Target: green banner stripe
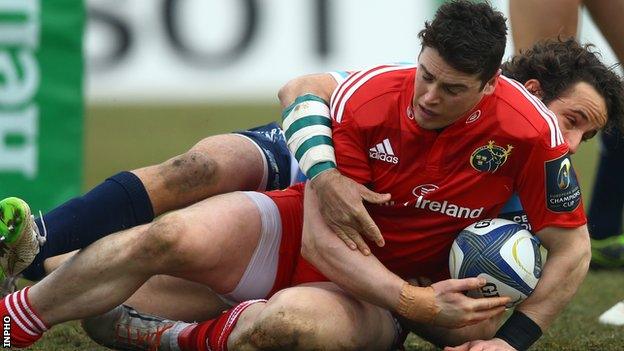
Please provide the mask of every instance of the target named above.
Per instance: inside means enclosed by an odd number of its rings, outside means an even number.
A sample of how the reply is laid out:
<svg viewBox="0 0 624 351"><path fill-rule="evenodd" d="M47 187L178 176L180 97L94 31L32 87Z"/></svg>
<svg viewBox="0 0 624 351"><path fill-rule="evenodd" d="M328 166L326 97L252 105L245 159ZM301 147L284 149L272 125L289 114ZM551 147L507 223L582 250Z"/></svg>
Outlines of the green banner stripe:
<svg viewBox="0 0 624 351"><path fill-rule="evenodd" d="M319 135L310 138L301 144L297 150L295 154L295 158L299 161L305 152L312 148L316 146L323 145L328 145L333 147L333 143L331 138L327 136L323 135Z"/></svg>
<svg viewBox="0 0 624 351"><path fill-rule="evenodd" d="M18 13L4 13L0 12L0 22L8 22L12 24L14 23L12 22L23 22L27 21L28 17L26 15Z"/></svg>
<svg viewBox="0 0 624 351"><path fill-rule="evenodd" d="M309 101L317 101L322 103L326 105L328 105L328 103L324 100L317 96L312 94L306 94L296 98L295 101L282 112L282 120L284 120L290 113L295 107L297 105L302 102Z"/></svg>
<svg viewBox="0 0 624 351"><path fill-rule="evenodd" d="M333 162L329 161L325 161L317 164L311 167L308 171L306 175L309 179L312 179L319 174L327 170L336 168L336 164Z"/></svg>
<svg viewBox="0 0 624 351"><path fill-rule="evenodd" d="M310 115L312 116L307 116L299 119L290 125L288 129L285 132L285 136L287 140L295 133L300 130L306 127L317 125L322 125L331 128L332 124L331 120L326 117L318 115Z"/></svg>
<svg viewBox="0 0 624 351"><path fill-rule="evenodd" d="M39 77L36 85L24 85L30 90L18 100L0 104L0 119L5 131L0 132L0 198L15 196L25 199L33 210L48 211L80 193L82 182L83 120L83 73L82 40L86 15L84 0L63 0L39 1L12 1L11 9L0 12L0 27L10 28L21 35L5 36L0 53L8 58L5 69L15 72L24 81ZM16 84L0 74L0 84L7 85Z"/></svg>

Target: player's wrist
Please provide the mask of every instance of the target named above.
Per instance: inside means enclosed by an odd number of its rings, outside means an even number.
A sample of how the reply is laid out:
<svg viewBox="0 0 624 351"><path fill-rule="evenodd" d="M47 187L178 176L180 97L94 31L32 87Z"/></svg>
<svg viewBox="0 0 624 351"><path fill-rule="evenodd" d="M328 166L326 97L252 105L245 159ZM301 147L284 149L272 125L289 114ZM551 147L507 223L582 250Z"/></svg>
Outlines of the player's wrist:
<svg viewBox="0 0 624 351"><path fill-rule="evenodd" d="M538 324L536 323L522 312L516 309L503 325L498 330L495 335L495 338L498 338L506 342L511 346L518 350L526 350L542 336L542 331Z"/></svg>
<svg viewBox="0 0 624 351"><path fill-rule="evenodd" d="M396 308L396 312L401 316L409 320L419 323L431 323L439 313L440 309L436 303L436 295L435 291L431 286L425 287L421 287L415 286L405 283L402 287L400 294L399 301Z"/></svg>
<svg viewBox="0 0 624 351"><path fill-rule="evenodd" d="M317 180L320 178L326 177L334 173L339 173L336 164L333 162L328 161L324 161L316 164L310 167L306 175L311 181Z"/></svg>
<svg viewBox="0 0 624 351"><path fill-rule="evenodd" d="M331 167L317 173L315 176L310 178L311 185L314 187L323 187L325 184L333 182L336 178L336 177L340 176L340 172L335 167Z"/></svg>

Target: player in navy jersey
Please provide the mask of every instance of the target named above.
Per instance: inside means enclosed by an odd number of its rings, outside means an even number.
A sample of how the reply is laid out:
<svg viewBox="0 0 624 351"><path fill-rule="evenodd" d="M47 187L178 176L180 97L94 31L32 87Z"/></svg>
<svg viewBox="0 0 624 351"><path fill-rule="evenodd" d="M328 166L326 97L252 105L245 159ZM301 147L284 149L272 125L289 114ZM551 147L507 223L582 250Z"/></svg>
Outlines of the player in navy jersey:
<svg viewBox="0 0 624 351"><path fill-rule="evenodd" d="M118 251L115 250L117 255L122 256L115 258L125 263L132 262L128 267L129 271L117 273L126 277L136 275L142 276L145 274L149 275L158 271L169 274L180 275L180 269L185 270L193 268L201 270L201 268L194 266L194 262L185 260L192 258L196 253L204 258L202 264L215 265L201 271L206 275L202 279L210 279L209 275L214 275L220 278L213 281L205 282L219 292L227 292L227 284L232 284L232 280L226 277L238 274L243 276L247 276L247 271L238 266L226 263L234 263L234 260L250 256L250 247L246 246L247 241L238 241L237 249L231 252L236 251L237 255L223 255L222 253L234 248L227 245L232 240L251 239L252 243L254 238L257 240L257 234L244 234L245 230L249 230L249 226L257 225L257 221L264 221L264 218L255 218L253 205L240 194L236 194L215 198L191 207L184 211L175 213L164 217L152 226L148 227L140 227L135 230L122 233L109 240L105 240L86 250L83 254L79 255L72 263L62 268L59 273L49 279L45 280L38 285L34 287L30 294L26 291L22 291L6 301L17 301L10 307L30 311L34 310L46 316L41 318L34 312L28 314L23 321L32 323L30 331L36 334L47 327L46 323L53 323L68 317L67 314L84 314L88 314L104 308L106 302L104 300L110 299L109 291L103 295L98 294L97 289L93 291L99 299L91 304L86 304L80 299L84 298L88 300L93 297L83 295L77 296L72 302L72 307L64 304L47 307L39 307L45 304L45 296L49 294L58 294L63 297L67 295L60 295L63 288L55 284L55 280L61 279L58 277L72 277L71 270L77 267L83 267L78 263L85 263L94 252L98 252L102 254L111 249L114 242L121 244L121 240L125 245L117 248L124 250ZM396 333L392 319L386 311L367 304L360 301L353 301L353 298L334 288L325 284L321 284L314 288L307 288L305 287L285 290L275 295L273 299L273 307L280 306L288 311L297 311L297 307L312 307L299 304L307 301L314 302L315 311L322 313L302 314L284 314L282 309L281 315L289 317L286 320L293 322L292 324L281 324L282 328L277 331L288 333L289 331L288 326L295 328L294 332L300 331L305 324L299 324L296 322L317 321L322 321L323 312L328 307L333 315L344 307L353 308L357 318L350 322L358 324L374 320L376 323L382 321L373 328L362 328L367 331L367 335L355 335L357 338L362 337L362 339L350 340L354 342L365 342L372 337L373 339L370 344L364 344L377 349L388 347ZM244 310L247 318L243 318L238 324L239 328L250 327L249 331L251 334L236 335L243 340L247 336L249 342L258 343L264 342L289 341L285 339L262 339L261 336L266 334L266 330L261 328L269 328L269 326L276 326L285 320L275 319L271 312L278 312L279 308L275 311L271 309L270 302L265 308L263 303L256 301L250 301L250 302L242 304L235 308L227 314L225 319L221 318L213 323L208 328L199 330L193 328L189 331L185 326L184 330L177 330L183 334L187 331L190 337L198 338L205 337L209 334L215 337L215 341L222 349L224 340L229 344L233 340L228 340L227 335L218 333L225 332L225 329L217 329L224 327L230 328L229 332L233 332L232 328L235 324L235 317L240 316ZM505 163L511 167L518 167L518 160L512 160L509 152L514 150L507 146L502 147L494 142L485 141L484 144L473 150L474 158L471 156L470 166L477 172L495 172L500 169L504 170ZM457 217L472 216L478 217L487 209L475 208L469 204L465 206L453 200L445 202L429 199L419 200L420 193L416 194L411 193L416 197L413 202L407 201L410 211L424 210L433 212L441 216ZM444 285L437 283L431 288L424 288L421 290L414 288L409 288L411 292L419 291L423 293L418 299L411 301L418 301L423 309L416 310L416 306L409 305L401 307L406 309L398 309L398 313L406 314L409 317L416 318L412 313L419 311L423 313L423 317L427 318L433 315L438 320L425 320L429 323L438 323L444 325L458 325L451 320L439 318L443 315L437 315L439 306L446 306L442 300L431 304L427 303L427 298L431 292L437 292L439 298L440 288ZM365 147L364 151L373 159L380 162L386 162L390 154L399 151L393 146L391 141L385 142L385 139L380 139ZM188 240L177 235L179 233L189 234L193 227L207 231L211 236L211 247L203 247L201 241L193 241L195 244L188 246L183 245ZM556 126L553 124L548 124L547 116L540 115L533 117L542 122L542 128L549 128L550 131L549 138L545 138L544 145L555 145L555 148L561 145L563 136L556 133ZM124 284L119 288L123 290L136 287L134 278L127 278L111 276L112 272L105 269L99 273L107 276L94 276L90 279L101 280L109 278L108 284L116 284L118 278L123 280ZM331 330L322 329L323 334L331 340L331 345L336 345L336 340L340 340L344 338L344 334L342 328L344 326L341 320L334 319ZM433 76L441 68L446 71L444 60L440 61L435 57L435 53L429 53L432 54L423 66L429 68ZM493 123L485 118L489 115L487 112L486 105L484 105L483 116L475 117L479 115L476 110L466 115L466 124L472 123ZM158 257L150 267L143 266L142 262L147 259L145 255L131 256L125 256L124 252L132 252L134 249L137 254L142 252L151 255L156 255L151 258ZM463 311L460 313L471 320L464 320L460 323L468 323L473 322L483 317L483 311L474 310L467 317ZM457 88L461 90L464 85L462 83L471 84L480 80L473 76L473 80L465 79L467 77L459 75L461 83L458 84L450 84L449 88ZM557 210L566 205L558 201L560 198L555 190L551 197L555 201L550 205ZM509 82L506 89L511 89L512 94L525 94L523 88L514 85L515 83ZM203 213L201 217L194 217L200 213L202 207L210 203L214 207L212 213ZM452 305L463 308L467 306L462 305L460 295L448 295L454 298ZM218 232L220 227L229 230L226 241L221 241ZM529 97L523 95L531 105L526 108L542 109L536 101ZM155 242L151 242L144 240L136 240L142 238L136 235L140 232L145 232L146 235L153 234L148 238L157 240ZM440 112L429 108L425 106L426 109L431 110L426 112L427 117L436 117L437 114L448 118ZM600 127L598 116L606 115L606 111L597 111L597 117L590 113L590 117L598 123L597 127ZM254 196L254 205L263 206L257 204L264 202L264 205L271 206L270 203L265 202L263 197L258 197ZM112 269L118 269L122 267L115 266L115 262L106 261L105 264ZM302 301L293 300L293 297L302 294L308 297ZM296 237L285 236L280 239L282 243L286 240L296 240ZM148 245L155 245L149 250L140 250L142 245ZM171 251L174 247L177 249L184 249L188 255L180 255L180 251L175 250ZM239 220L243 216L246 220L243 224L239 221L231 221L232 217ZM587 90L587 87L582 87L584 95L592 92L592 89ZM163 265L162 260L173 259L169 265ZM603 101L604 105L598 104L599 109L605 110L607 103ZM394 165L401 164L401 155L393 155L399 159L396 164L391 162ZM346 347L361 349L362 347L349 344L344 346ZM372 147L378 152L374 158L373 153L368 153ZM361 291L360 294L375 294L375 291ZM352 113L350 105L346 105L345 112ZM193 220L184 220L183 216L194 216ZM571 97L566 95L560 98L566 102ZM298 109L295 107L290 111L305 110L303 106ZM297 334L301 337L311 336L307 333ZM409 301L415 295L409 295L404 297ZM201 278L197 275L188 278L197 280ZM84 277L76 275L75 279L81 281ZM412 109L412 115L414 119L422 117L414 114ZM432 122L435 128L436 121L428 120L425 124ZM404 115L409 120L409 115L407 108ZM81 292L73 290L70 294L81 294ZM539 93L539 89L533 84L536 94ZM88 286L77 284L84 289L88 290ZM490 88L494 86L494 82L488 81ZM519 150L515 149L517 153L522 151L522 146L518 146ZM383 150L386 157L380 157L381 150ZM495 209L497 205L491 208L489 204L487 211ZM341 109L339 104L334 104L337 108L337 112ZM280 211L288 211L288 208L279 208ZM158 335L158 340L162 334L166 329L161 329L161 334ZM75 282L66 287L76 287ZM527 179L527 185L531 185L531 179ZM402 205L402 202L398 204L388 204L391 206ZM183 223L191 226L179 227ZM114 289L112 293L117 294L120 292ZM242 234L250 236L246 238L241 237ZM91 311L85 311L80 308L91 309ZM377 347L374 345L387 345L384 347ZM174 331L176 329L171 325L168 326ZM205 347L206 339L201 340ZM176 252L175 257L168 254ZM457 3L453 3L450 7L457 6ZM339 151L339 157L345 157ZM284 196L289 196L287 192L283 192ZM218 331L216 335L211 334L216 330ZM209 218L203 217L214 217L212 222ZM339 335L331 333L340 331ZM599 94L595 91L597 96L600 102ZM216 259L215 255L219 255L220 259ZM319 304L319 300L327 303ZM259 324L249 324L254 321ZM467 212L461 208L468 208ZM172 227L173 222L178 224ZM371 255L368 260L374 259ZM259 323L261 320L268 323ZM538 208L531 211L537 212ZM259 320L256 318L268 318ZM314 335L318 335L318 329ZM235 343L233 346L241 346ZM53 301L59 302L58 298ZM291 136L296 137L293 132ZM338 338L333 340L332 336ZM126 284L132 285L129 288ZM182 223L177 223L182 219ZM340 249L336 245L335 249ZM259 329L254 329L254 325ZM377 147L378 143L382 146ZM434 206L435 201L438 205ZM288 234L285 230L284 235ZM344 288L349 290L348 286ZM374 300L374 297L368 297ZM542 120L537 119L539 116ZM399 67L396 71L400 71ZM348 128L344 126L340 128ZM383 282L379 281L379 285ZM223 321L223 325L219 324ZM494 300L489 301L494 303Z"/></svg>

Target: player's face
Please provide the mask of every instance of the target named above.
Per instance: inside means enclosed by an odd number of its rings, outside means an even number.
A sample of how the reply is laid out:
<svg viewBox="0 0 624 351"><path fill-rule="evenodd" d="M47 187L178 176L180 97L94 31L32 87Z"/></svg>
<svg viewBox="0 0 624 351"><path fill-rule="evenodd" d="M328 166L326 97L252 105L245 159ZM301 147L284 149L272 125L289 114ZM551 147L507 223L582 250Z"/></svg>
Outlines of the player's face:
<svg viewBox="0 0 624 351"><path fill-rule="evenodd" d="M561 97L555 99L548 104L548 108L557 116L559 126L565 140L569 146L571 153L575 153L581 142L590 139L596 134L598 130L604 127L607 121L607 108L605 99L590 84L583 82L578 82L563 93Z"/></svg>
<svg viewBox="0 0 624 351"><path fill-rule="evenodd" d="M446 127L460 118L477 104L485 94L492 94L497 77L493 78L481 89L482 83L477 74L472 75L461 72L448 65L435 49L424 47L418 58L418 67L415 80L415 90L413 100L413 110L416 122L424 129L438 129Z"/></svg>

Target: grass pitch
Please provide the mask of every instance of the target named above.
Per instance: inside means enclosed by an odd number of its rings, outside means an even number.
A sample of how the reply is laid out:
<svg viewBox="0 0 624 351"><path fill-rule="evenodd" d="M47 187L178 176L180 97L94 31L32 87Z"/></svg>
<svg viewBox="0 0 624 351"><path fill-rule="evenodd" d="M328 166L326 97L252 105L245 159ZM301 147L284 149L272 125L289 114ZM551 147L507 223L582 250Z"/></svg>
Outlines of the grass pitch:
<svg viewBox="0 0 624 351"><path fill-rule="evenodd" d="M279 118L280 109L277 105L213 105L209 106L109 107L90 107L86 119L85 162L85 190L94 186L110 175L122 170L126 170L160 162L184 151L205 136L256 126ZM605 327L596 322L600 314L618 301L624 298L624 271L592 271L567 309L532 349L537 350L624 350L624 327ZM73 322L54 327L35 347L27 349L44 351L61 350L106 350L90 341L81 330L79 323ZM585 199L589 199L596 166L597 141L593 140L584 145L580 153L574 156L575 167L583 189ZM432 345L411 335L406 344L407 350L437 350Z"/></svg>

